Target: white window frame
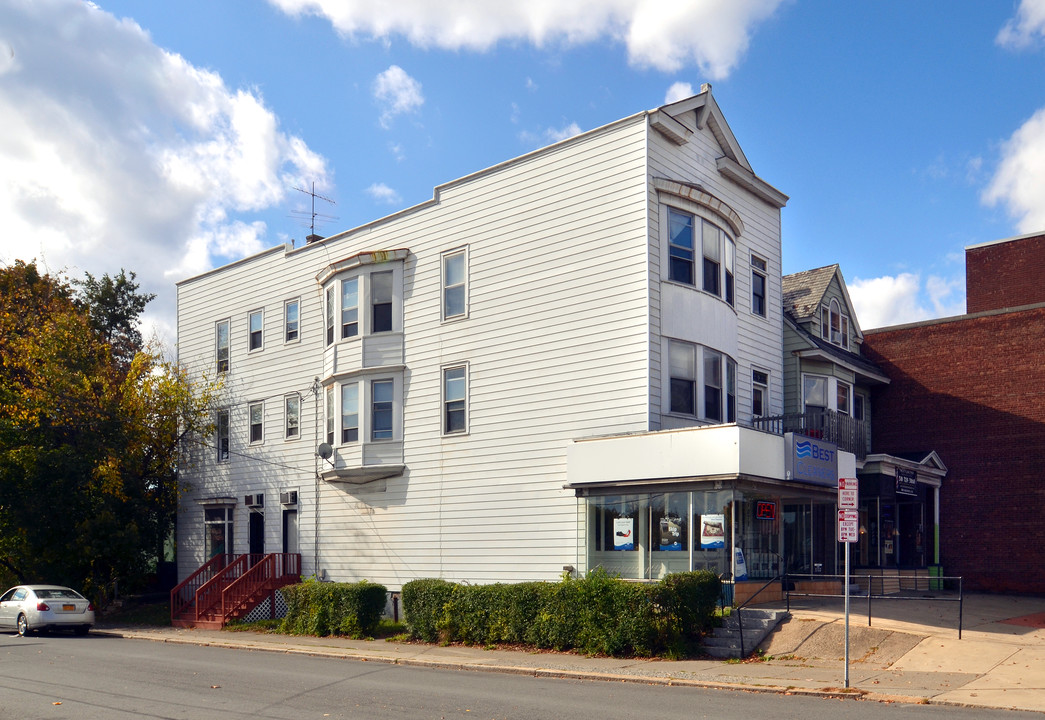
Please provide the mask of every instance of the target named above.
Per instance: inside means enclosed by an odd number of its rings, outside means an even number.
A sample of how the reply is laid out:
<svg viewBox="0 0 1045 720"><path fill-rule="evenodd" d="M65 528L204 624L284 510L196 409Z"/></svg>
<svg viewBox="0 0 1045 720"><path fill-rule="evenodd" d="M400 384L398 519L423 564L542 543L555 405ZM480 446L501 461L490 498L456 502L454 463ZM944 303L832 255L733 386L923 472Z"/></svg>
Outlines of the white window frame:
<svg viewBox="0 0 1045 720"><path fill-rule="evenodd" d="M248 313L248 352L261 352L264 348L264 309L258 309ZM255 339L258 341L255 346Z"/></svg>
<svg viewBox="0 0 1045 720"><path fill-rule="evenodd" d="M332 446L334 445L335 433L334 419L335 415L334 386L330 385L325 389L325 442Z"/></svg>
<svg viewBox="0 0 1045 720"><path fill-rule="evenodd" d="M220 374L229 372L231 368L231 318L226 318L215 323L215 353L216 371ZM222 332L224 326L224 338Z"/></svg>
<svg viewBox="0 0 1045 720"><path fill-rule="evenodd" d="M284 343L296 342L300 340L300 298L293 298L284 301ZM293 308L293 320L291 317L291 308Z"/></svg>
<svg viewBox="0 0 1045 720"><path fill-rule="evenodd" d="M264 401L249 402L247 407L248 415L248 445L261 445L264 441ZM255 439L255 424L258 429L258 437ZM256 418L258 422L254 422Z"/></svg>
<svg viewBox="0 0 1045 720"><path fill-rule="evenodd" d="M801 389L802 411L806 412L809 405L809 384L822 381L824 385L825 401L823 406L816 404L811 405L815 408L823 407L825 409L848 415L852 413L852 405L855 389L853 383L831 376L814 373L802 373L801 380ZM844 386L847 390L849 407L843 410L838 407L839 386Z"/></svg>
<svg viewBox="0 0 1045 720"><path fill-rule="evenodd" d="M396 384L394 378L374 378L369 385L369 411L370 423L369 434L371 442L380 442L393 441L397 438L396 407ZM390 421L390 427L378 429L378 413L388 414ZM386 385L391 389L391 400L378 400L378 392L379 385L383 391ZM383 433L379 438L378 432ZM387 436L383 435L387 432Z"/></svg>
<svg viewBox="0 0 1045 720"><path fill-rule="evenodd" d="M841 414L852 415L852 405L853 389L850 384L836 379L835 384L836 388L835 393L835 410ZM843 394L844 389L844 400L845 408L842 408Z"/></svg>
<svg viewBox="0 0 1045 720"><path fill-rule="evenodd" d="M361 430L360 423L359 403L361 394L358 382L347 382L341 384L341 396L340 415L341 419L339 439L341 445L359 443ZM346 437L346 433L354 432L354 436ZM348 421L354 417L354 424ZM355 397L345 397L350 394Z"/></svg>
<svg viewBox="0 0 1045 720"><path fill-rule="evenodd" d="M458 320L467 318L469 314L469 295L468 291L469 265L468 248L462 248L445 252L441 256L441 297L442 321ZM455 312L450 311L451 298L456 299L459 293L460 310ZM460 261L459 278L451 278L450 273L453 265Z"/></svg>
<svg viewBox="0 0 1045 720"><path fill-rule="evenodd" d="M848 351L850 334L849 325L849 316L842 312L840 303L836 298L832 298L829 303L821 306L821 338Z"/></svg>
<svg viewBox="0 0 1045 720"><path fill-rule="evenodd" d="M360 276L355 276L341 279L340 308L340 340L358 336L360 332L359 304L361 280ZM352 295L355 301L354 305L349 304L347 293L350 288L354 288Z"/></svg>
<svg viewBox="0 0 1045 720"><path fill-rule="evenodd" d="M668 368L669 372L668 403L668 413L697 418L698 400L697 384L699 378L697 345L680 340L668 339ZM681 383L688 384L687 397L692 410L676 409L674 402L676 395L676 384L679 384L679 394L682 390Z"/></svg>
<svg viewBox="0 0 1045 720"><path fill-rule="evenodd" d="M666 338L667 344L665 348L667 384L664 388L666 398L663 402L663 412L668 415L696 419L713 423L736 422L737 412L737 363L731 356L721 351L688 341ZM679 383L687 383L693 410L688 412L673 405ZM717 417L708 413L709 388L718 392ZM714 372L708 373L713 366Z"/></svg>
<svg viewBox="0 0 1045 720"><path fill-rule="evenodd" d="M230 411L226 409L221 409L216 412L215 419L215 441L216 461L219 463L226 463L230 461L231 453Z"/></svg>
<svg viewBox="0 0 1045 720"><path fill-rule="evenodd" d="M395 274L392 270L373 272L369 273L368 292L370 313L369 318L370 323L369 330L370 334L379 334L394 331L396 327L395 316ZM374 279L388 277L388 297L378 296L377 289L378 284ZM381 308L382 316L384 307L388 307L388 328L377 329L379 308Z"/></svg>
<svg viewBox="0 0 1045 720"><path fill-rule="evenodd" d="M328 346L332 345L335 339L334 325L335 317L335 284L332 283L326 287L324 295L325 301L324 315L325 321L324 325L325 329L325 345Z"/></svg>
<svg viewBox="0 0 1045 720"><path fill-rule="evenodd" d="M752 417L765 417L769 415L769 387L770 375L769 371L753 367L752 370L752 400L751 411ZM761 404L762 412L756 412L756 396Z"/></svg>
<svg viewBox="0 0 1045 720"><path fill-rule="evenodd" d="M767 317L768 307L768 282L767 263L764 259L752 254L751 259L752 280L751 289L751 310L752 314L763 318ZM758 295L756 292L757 283L756 278L761 281L762 294ZM760 298L761 302L761 313L756 306L756 298Z"/></svg>
<svg viewBox="0 0 1045 720"><path fill-rule="evenodd" d="M298 440L301 436L301 396L297 393L291 393L284 397L285 422L284 423L284 440Z"/></svg>
<svg viewBox="0 0 1045 720"><path fill-rule="evenodd" d="M702 249L702 272L701 289L705 292L720 298L723 296L723 251L722 230L717 226L702 219L701 243ZM709 279L714 277L713 287L709 287ZM709 268L714 268L714 273L709 273Z"/></svg>
<svg viewBox="0 0 1045 720"><path fill-rule="evenodd" d="M441 423L443 436L469 434L469 367L467 363L460 363L443 367L441 373ZM461 427L451 427L451 412L456 418L459 414L461 420ZM459 381L459 393L457 384L451 385L455 381Z"/></svg>
<svg viewBox="0 0 1045 720"><path fill-rule="evenodd" d="M695 287L696 283L695 267L695 239L697 235L695 228L697 216L674 207L667 206L666 232L668 249L668 279L673 282ZM672 218L674 214L689 221L681 227L688 228L689 242L688 248L685 243L675 243L672 234ZM673 260L678 260L679 266L688 268L689 280L675 276Z"/></svg>

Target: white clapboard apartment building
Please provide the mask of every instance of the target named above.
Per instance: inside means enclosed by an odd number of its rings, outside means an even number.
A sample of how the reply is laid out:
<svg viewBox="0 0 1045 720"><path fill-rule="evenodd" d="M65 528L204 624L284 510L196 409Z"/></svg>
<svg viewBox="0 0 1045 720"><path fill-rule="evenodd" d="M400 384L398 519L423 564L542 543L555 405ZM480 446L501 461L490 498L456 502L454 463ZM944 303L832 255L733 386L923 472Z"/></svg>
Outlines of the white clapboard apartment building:
<svg viewBox="0 0 1045 720"><path fill-rule="evenodd" d="M752 417L782 413L781 209L788 198L756 175L706 85L698 95L608 124L435 188L433 199L362 226L298 246L282 245L178 283L179 360L195 374L224 375L226 400L215 411L215 437L186 449L177 529L179 576L184 579L216 553L299 553L303 575L344 582L366 579L396 590L411 579L433 577L476 583L548 580L602 566L627 578L656 578L672 571L706 567L737 578L769 574L786 548L788 507L834 501L822 477L803 480L791 467L785 435L753 428Z"/></svg>

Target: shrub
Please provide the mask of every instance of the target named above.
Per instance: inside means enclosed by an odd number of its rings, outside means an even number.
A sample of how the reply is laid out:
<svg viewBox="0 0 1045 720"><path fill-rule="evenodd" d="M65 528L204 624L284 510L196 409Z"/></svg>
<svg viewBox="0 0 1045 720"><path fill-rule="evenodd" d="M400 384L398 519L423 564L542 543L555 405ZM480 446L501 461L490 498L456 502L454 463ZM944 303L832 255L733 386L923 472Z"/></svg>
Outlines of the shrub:
<svg viewBox="0 0 1045 720"><path fill-rule="evenodd" d="M363 581L356 583L324 583L309 579L301 584L285 587L282 591L288 606L288 611L281 625L281 631L292 634L327 635L342 635L355 638L367 637L372 635L380 620L386 604L387 591L384 586Z"/></svg>
<svg viewBox="0 0 1045 720"><path fill-rule="evenodd" d="M439 579L419 579L404 584L402 590L402 599L404 619L412 636L425 642L439 642L438 621L442 614L443 607L449 598L455 584Z"/></svg>
<svg viewBox="0 0 1045 720"><path fill-rule="evenodd" d="M415 580L403 586L403 608L411 636L427 642L461 642L471 644L518 643L561 650L575 649L593 655L682 656L695 647L701 636L713 626L713 616L720 590L719 577L706 571L670 575L657 584L625 582L599 568L579 580L565 575L559 583L535 582L515 584L461 585L437 579Z"/></svg>

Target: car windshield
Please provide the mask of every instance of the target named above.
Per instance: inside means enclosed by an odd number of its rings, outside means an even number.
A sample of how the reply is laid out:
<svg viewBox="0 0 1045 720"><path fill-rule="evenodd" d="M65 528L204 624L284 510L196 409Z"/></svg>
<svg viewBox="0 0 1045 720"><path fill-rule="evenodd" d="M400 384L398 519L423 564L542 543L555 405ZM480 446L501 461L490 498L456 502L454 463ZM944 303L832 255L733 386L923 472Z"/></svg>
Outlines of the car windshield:
<svg viewBox="0 0 1045 720"><path fill-rule="evenodd" d="M66 588L52 588L48 589L39 589L35 590L36 596L41 599L62 599L66 598L75 599L82 599L82 596L70 589Z"/></svg>

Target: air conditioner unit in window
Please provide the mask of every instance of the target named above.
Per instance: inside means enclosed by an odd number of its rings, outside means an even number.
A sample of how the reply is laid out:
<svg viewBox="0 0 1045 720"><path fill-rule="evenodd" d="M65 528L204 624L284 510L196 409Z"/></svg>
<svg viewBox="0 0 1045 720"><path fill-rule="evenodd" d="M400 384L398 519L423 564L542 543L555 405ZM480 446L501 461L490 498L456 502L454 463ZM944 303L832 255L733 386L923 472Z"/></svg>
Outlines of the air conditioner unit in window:
<svg viewBox="0 0 1045 720"><path fill-rule="evenodd" d="M260 494L245 495L243 503L249 507L263 507L264 503L264 495L259 493Z"/></svg>
<svg viewBox="0 0 1045 720"><path fill-rule="evenodd" d="M296 505L298 501L298 495L297 491L290 491L286 492L280 492L280 503L283 505Z"/></svg>

